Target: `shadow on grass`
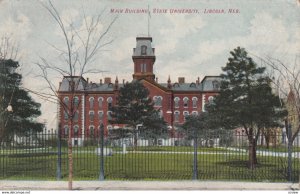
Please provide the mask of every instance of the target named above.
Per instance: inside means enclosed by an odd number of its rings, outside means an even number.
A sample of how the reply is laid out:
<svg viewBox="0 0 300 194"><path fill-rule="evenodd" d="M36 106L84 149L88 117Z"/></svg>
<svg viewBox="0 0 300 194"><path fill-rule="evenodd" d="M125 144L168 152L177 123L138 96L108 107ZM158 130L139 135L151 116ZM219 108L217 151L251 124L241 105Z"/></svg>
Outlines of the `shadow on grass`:
<svg viewBox="0 0 300 194"><path fill-rule="evenodd" d="M217 164L230 167L245 168L250 169L248 168L249 166L249 161L247 160L229 160L231 161L221 162L217 162ZM276 167L276 165L274 164L266 163L258 161L258 165L257 163L256 168L267 168Z"/></svg>

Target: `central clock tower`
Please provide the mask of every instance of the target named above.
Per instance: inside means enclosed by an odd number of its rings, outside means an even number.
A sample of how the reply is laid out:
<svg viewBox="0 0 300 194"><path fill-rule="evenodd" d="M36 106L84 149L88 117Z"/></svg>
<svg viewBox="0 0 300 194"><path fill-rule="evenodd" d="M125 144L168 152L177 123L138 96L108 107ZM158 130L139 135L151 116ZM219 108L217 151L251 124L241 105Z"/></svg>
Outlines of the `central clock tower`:
<svg viewBox="0 0 300 194"><path fill-rule="evenodd" d="M152 48L151 42L152 44L152 37L137 37L136 40L136 48L133 49L133 54L132 58L134 63L134 70L133 79L138 79L136 80L142 79L146 79L150 81L154 81L155 80L155 76L153 72L153 66L156 58L155 55L155 50L156 49Z"/></svg>

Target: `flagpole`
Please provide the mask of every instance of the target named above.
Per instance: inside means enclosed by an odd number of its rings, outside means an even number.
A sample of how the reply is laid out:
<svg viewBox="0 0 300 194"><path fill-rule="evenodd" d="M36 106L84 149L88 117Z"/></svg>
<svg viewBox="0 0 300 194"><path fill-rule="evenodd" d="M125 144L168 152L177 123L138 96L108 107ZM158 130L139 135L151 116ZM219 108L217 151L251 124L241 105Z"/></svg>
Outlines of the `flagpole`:
<svg viewBox="0 0 300 194"><path fill-rule="evenodd" d="M148 7L148 37L150 37L150 13L149 4Z"/></svg>

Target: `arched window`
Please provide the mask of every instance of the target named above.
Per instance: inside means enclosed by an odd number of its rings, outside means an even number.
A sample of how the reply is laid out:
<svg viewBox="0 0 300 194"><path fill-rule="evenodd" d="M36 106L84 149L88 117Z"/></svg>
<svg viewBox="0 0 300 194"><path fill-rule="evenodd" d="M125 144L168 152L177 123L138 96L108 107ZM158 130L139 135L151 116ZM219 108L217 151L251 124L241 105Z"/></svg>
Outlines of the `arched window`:
<svg viewBox="0 0 300 194"><path fill-rule="evenodd" d="M98 111L98 116L100 117L98 117L100 122L103 122L103 111Z"/></svg>
<svg viewBox="0 0 300 194"><path fill-rule="evenodd" d="M73 119L75 122L78 122L79 116L79 111L75 111Z"/></svg>
<svg viewBox="0 0 300 194"><path fill-rule="evenodd" d="M69 132L69 127L70 126L66 125L64 127L64 135L67 136L68 136Z"/></svg>
<svg viewBox="0 0 300 194"><path fill-rule="evenodd" d="M174 114L174 120L175 122L179 122L180 111L179 113L179 111L175 111Z"/></svg>
<svg viewBox="0 0 300 194"><path fill-rule="evenodd" d="M184 119L184 121L186 121L186 117L190 114L189 113L188 111L184 111L183 113Z"/></svg>
<svg viewBox="0 0 300 194"><path fill-rule="evenodd" d="M91 138L95 137L95 131L94 126L90 126L89 129L89 133L90 137L93 137Z"/></svg>
<svg viewBox="0 0 300 194"><path fill-rule="evenodd" d="M192 111L192 115L197 116L198 114L198 112L196 111Z"/></svg>
<svg viewBox="0 0 300 194"><path fill-rule="evenodd" d="M90 97L89 100L89 102L90 110L94 109L94 97Z"/></svg>
<svg viewBox="0 0 300 194"><path fill-rule="evenodd" d="M179 104L180 98L178 97L176 97L174 98L175 108L179 108Z"/></svg>
<svg viewBox="0 0 300 194"><path fill-rule="evenodd" d="M102 109L103 107L103 98L101 97L99 97L98 100L99 109Z"/></svg>
<svg viewBox="0 0 300 194"><path fill-rule="evenodd" d="M142 45L141 48L141 55L146 55L147 47L146 45Z"/></svg>
<svg viewBox="0 0 300 194"><path fill-rule="evenodd" d="M94 111L89 111L89 118L92 123L94 120Z"/></svg>
<svg viewBox="0 0 300 194"><path fill-rule="evenodd" d="M64 97L63 102L65 105L66 106L68 107L69 105L69 97Z"/></svg>
<svg viewBox="0 0 300 194"><path fill-rule="evenodd" d="M162 106L162 99L164 99L160 96L154 96L153 98L154 102L154 106L158 106L158 107Z"/></svg>
<svg viewBox="0 0 300 194"><path fill-rule="evenodd" d="M76 95L74 98L74 105L76 109L79 105L79 99Z"/></svg>
<svg viewBox="0 0 300 194"><path fill-rule="evenodd" d="M112 116L111 115L112 111L107 111L107 116L108 120L112 120Z"/></svg>
<svg viewBox="0 0 300 194"><path fill-rule="evenodd" d="M112 97L108 97L107 100L108 105L108 109L110 109L112 106L112 101L113 101Z"/></svg>
<svg viewBox="0 0 300 194"><path fill-rule="evenodd" d="M69 118L68 114L66 110L64 110L64 119L66 122Z"/></svg>
<svg viewBox="0 0 300 194"><path fill-rule="evenodd" d="M76 125L74 127L74 136L78 136L79 134L79 127L80 126Z"/></svg>
<svg viewBox="0 0 300 194"><path fill-rule="evenodd" d="M213 103L214 99L214 96L209 96L208 99L208 103Z"/></svg>
<svg viewBox="0 0 300 194"><path fill-rule="evenodd" d="M189 98L188 97L184 97L183 100L183 104L184 108L187 108L188 106Z"/></svg>
<svg viewBox="0 0 300 194"><path fill-rule="evenodd" d="M198 98L197 97L193 97L192 100L193 108L197 108L197 104Z"/></svg>

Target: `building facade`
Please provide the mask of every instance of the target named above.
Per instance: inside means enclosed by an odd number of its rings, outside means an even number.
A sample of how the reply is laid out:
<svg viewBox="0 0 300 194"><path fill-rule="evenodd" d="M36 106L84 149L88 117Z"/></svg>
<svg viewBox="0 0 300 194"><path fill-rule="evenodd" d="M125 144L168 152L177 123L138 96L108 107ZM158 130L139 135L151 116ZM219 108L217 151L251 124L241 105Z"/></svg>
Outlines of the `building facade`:
<svg viewBox="0 0 300 194"><path fill-rule="evenodd" d="M156 59L155 52L155 48L152 48L152 37L136 37L136 48L134 48L132 57L133 63L133 80L139 80L149 90L150 96L154 103L155 108L159 110L160 114L168 124L172 135L176 137L176 132L175 125L183 123L187 115L194 114L196 115L205 110L205 103L208 103L218 92L220 85L220 76L206 76L200 81L199 76L193 83L186 83L184 77L180 77L175 81L171 81L170 76L165 83L160 83L153 72L153 68ZM79 144L87 137L99 137L100 127L103 123L105 134L119 126L113 126L108 122L110 118L110 108L116 104L119 89L124 85L125 81L119 82L118 78L112 79L108 77L101 79L96 83L82 77L74 76L75 77L65 76L60 84L58 93L60 102L58 120L61 134L66 137L70 131L75 140ZM69 115L66 111L71 111L74 113L73 122L70 122ZM68 109L63 107L69 107L73 102L73 110Z"/></svg>

